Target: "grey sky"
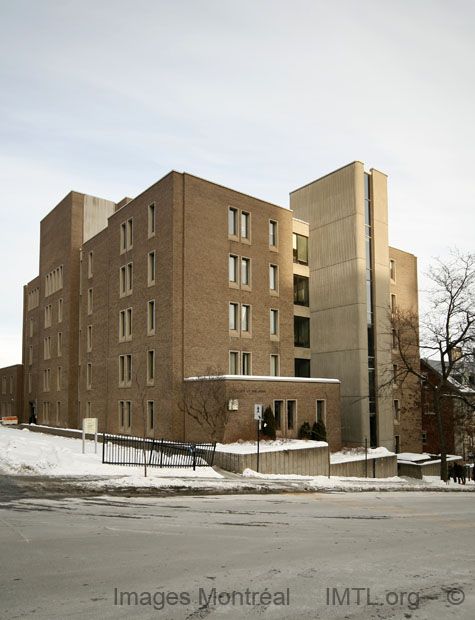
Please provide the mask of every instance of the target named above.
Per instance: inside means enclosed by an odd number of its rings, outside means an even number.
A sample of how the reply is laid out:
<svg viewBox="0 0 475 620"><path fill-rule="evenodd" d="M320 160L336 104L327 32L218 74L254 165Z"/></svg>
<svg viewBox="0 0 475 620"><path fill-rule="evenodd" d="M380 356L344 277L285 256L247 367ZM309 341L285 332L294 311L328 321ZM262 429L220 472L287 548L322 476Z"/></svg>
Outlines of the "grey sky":
<svg viewBox="0 0 475 620"><path fill-rule="evenodd" d="M126 195L134 196L172 169L183 170L286 207L290 191L356 159L389 175L390 244L418 255L420 271L426 270L432 256L445 256L449 245L473 251L475 226L474 191L475 5L472 1L241 0L94 0L0 0L0 151L2 303L0 314L0 366L21 362L22 285L37 275L39 222L71 188L117 201Z"/></svg>

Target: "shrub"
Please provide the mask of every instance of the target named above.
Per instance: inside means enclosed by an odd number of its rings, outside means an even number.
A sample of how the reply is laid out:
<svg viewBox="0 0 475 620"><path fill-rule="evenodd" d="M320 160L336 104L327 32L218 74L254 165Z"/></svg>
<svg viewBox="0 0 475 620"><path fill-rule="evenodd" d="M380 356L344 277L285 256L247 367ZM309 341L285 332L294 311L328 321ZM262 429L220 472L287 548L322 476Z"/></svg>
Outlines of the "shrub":
<svg viewBox="0 0 475 620"><path fill-rule="evenodd" d="M312 440L319 441L327 441L327 439L326 428L324 423L320 421L321 422L316 422L314 423L312 428L311 435Z"/></svg>
<svg viewBox="0 0 475 620"><path fill-rule="evenodd" d="M308 422L304 422L301 427L299 431L299 439L310 439L311 435L311 431L310 426Z"/></svg>
<svg viewBox="0 0 475 620"><path fill-rule="evenodd" d="M262 434L270 439L274 440L276 437L275 420L274 415L270 406L265 409L264 413L262 427Z"/></svg>

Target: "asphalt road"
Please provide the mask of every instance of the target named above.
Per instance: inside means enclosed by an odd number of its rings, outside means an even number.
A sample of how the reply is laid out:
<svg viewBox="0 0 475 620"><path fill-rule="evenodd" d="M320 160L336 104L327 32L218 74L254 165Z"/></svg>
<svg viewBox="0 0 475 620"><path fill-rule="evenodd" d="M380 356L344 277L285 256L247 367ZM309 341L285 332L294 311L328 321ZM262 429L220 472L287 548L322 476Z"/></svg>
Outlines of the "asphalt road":
<svg viewBox="0 0 475 620"><path fill-rule="evenodd" d="M168 497L132 499L127 497L71 498L12 497L0 504L0 618L66 619L152 618L197 620L207 618L338 619L355 618L471 619L475 616L475 579L474 557L475 499L472 494L414 493L355 493Z"/></svg>

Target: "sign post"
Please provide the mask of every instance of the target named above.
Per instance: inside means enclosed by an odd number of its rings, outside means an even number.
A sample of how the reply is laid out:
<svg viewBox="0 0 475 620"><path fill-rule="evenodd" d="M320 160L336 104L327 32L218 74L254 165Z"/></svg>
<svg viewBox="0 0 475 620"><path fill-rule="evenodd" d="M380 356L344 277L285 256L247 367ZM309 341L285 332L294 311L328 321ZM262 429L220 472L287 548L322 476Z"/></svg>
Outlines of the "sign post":
<svg viewBox="0 0 475 620"><path fill-rule="evenodd" d="M257 420L257 472L259 472L259 468L260 446L260 431L262 423L263 418L264 406L261 404L254 404L254 419Z"/></svg>
<svg viewBox="0 0 475 620"><path fill-rule="evenodd" d="M98 422L98 418L84 418L82 428L82 453L85 454L85 434L94 434L95 438L95 452L97 455L97 436Z"/></svg>

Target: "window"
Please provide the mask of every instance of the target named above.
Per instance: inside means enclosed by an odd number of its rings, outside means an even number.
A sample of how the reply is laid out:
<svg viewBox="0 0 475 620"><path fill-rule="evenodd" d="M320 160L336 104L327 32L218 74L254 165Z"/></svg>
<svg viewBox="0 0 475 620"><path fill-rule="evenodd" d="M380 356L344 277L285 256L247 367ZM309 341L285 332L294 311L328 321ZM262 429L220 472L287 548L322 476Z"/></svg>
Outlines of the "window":
<svg viewBox="0 0 475 620"><path fill-rule="evenodd" d="M61 298L59 299L58 300L58 322L62 322L63 318L63 299Z"/></svg>
<svg viewBox="0 0 475 620"><path fill-rule="evenodd" d="M316 400L316 422L318 422L322 423L326 425L326 401L324 400Z"/></svg>
<svg viewBox="0 0 475 620"><path fill-rule="evenodd" d="M43 421L45 424L49 424L49 402L43 402Z"/></svg>
<svg viewBox="0 0 475 620"><path fill-rule="evenodd" d="M93 331L92 325L88 325L87 328L87 350L89 353L92 349L92 329Z"/></svg>
<svg viewBox="0 0 475 620"><path fill-rule="evenodd" d="M269 287L271 292L276 293L278 292L278 269L277 265L270 264L269 269Z"/></svg>
<svg viewBox="0 0 475 620"><path fill-rule="evenodd" d="M251 260L248 258L241 258L241 285L243 286L250 287L251 283Z"/></svg>
<svg viewBox="0 0 475 620"><path fill-rule="evenodd" d="M427 443L427 432L423 432L422 435L422 443Z"/></svg>
<svg viewBox="0 0 475 620"><path fill-rule="evenodd" d="M93 275L93 253L91 250L88 255L88 278L91 278Z"/></svg>
<svg viewBox="0 0 475 620"><path fill-rule="evenodd" d="M277 400L275 401L274 402L274 410L275 426L276 430L281 430L282 422L283 401L281 400Z"/></svg>
<svg viewBox="0 0 475 620"><path fill-rule="evenodd" d="M278 310L274 309L270 309L270 333L271 337L278 338L279 330L279 321Z"/></svg>
<svg viewBox="0 0 475 620"><path fill-rule="evenodd" d="M241 309L241 332L246 333L244 334L249 334L251 330L251 307L248 305L242 304Z"/></svg>
<svg viewBox="0 0 475 620"><path fill-rule="evenodd" d="M280 362L279 355L277 354L271 354L270 357L270 376L279 376L280 374Z"/></svg>
<svg viewBox="0 0 475 620"><path fill-rule="evenodd" d="M239 352L234 351L230 351L229 356L229 373L232 375L237 375L239 372Z"/></svg>
<svg viewBox="0 0 475 620"><path fill-rule="evenodd" d="M294 275L294 304L309 307L309 278L304 276Z"/></svg>
<svg viewBox="0 0 475 620"><path fill-rule="evenodd" d="M60 332L58 332L57 337L57 356L60 357L62 356L62 333Z"/></svg>
<svg viewBox="0 0 475 620"><path fill-rule="evenodd" d="M234 255L229 255L229 281L232 283L237 284L238 282L238 257Z"/></svg>
<svg viewBox="0 0 475 620"><path fill-rule="evenodd" d="M30 371L28 374L28 392L31 393L32 389L32 374Z"/></svg>
<svg viewBox="0 0 475 620"><path fill-rule="evenodd" d="M87 311L88 315L91 315L93 311L93 290L91 287L89 290L88 288L87 307Z"/></svg>
<svg viewBox="0 0 475 620"><path fill-rule="evenodd" d="M228 232L229 236L237 237L238 234L237 225L238 212L236 208L229 207L228 216Z"/></svg>
<svg viewBox="0 0 475 620"><path fill-rule="evenodd" d="M241 374L244 375L250 375L251 373L251 353L247 352L243 352L241 358Z"/></svg>
<svg viewBox="0 0 475 620"><path fill-rule="evenodd" d="M155 300L151 300L148 302L147 321L147 329L148 335L154 335L155 333Z"/></svg>
<svg viewBox="0 0 475 620"><path fill-rule="evenodd" d="M119 341L130 341L132 338L132 308L126 308L128 309L121 310L119 314Z"/></svg>
<svg viewBox="0 0 475 620"><path fill-rule="evenodd" d="M51 327L52 323L52 305L50 304L45 306L45 328Z"/></svg>
<svg viewBox="0 0 475 620"><path fill-rule="evenodd" d="M393 364L393 385L396 386L397 386L398 372L398 368L397 364Z"/></svg>
<svg viewBox="0 0 475 620"><path fill-rule="evenodd" d="M392 339L392 349L395 350L397 349L397 334L396 329L393 328L391 333Z"/></svg>
<svg viewBox="0 0 475 620"><path fill-rule="evenodd" d="M131 385L132 377L132 354L127 354L125 355L119 355L119 387L128 387Z"/></svg>
<svg viewBox="0 0 475 620"><path fill-rule="evenodd" d="M244 240L250 240L250 214L246 212L242 211L241 214L241 239Z"/></svg>
<svg viewBox="0 0 475 620"><path fill-rule="evenodd" d="M57 401L56 406L56 423L59 427L60 424L61 414L61 402L59 401Z"/></svg>
<svg viewBox="0 0 475 620"><path fill-rule="evenodd" d="M6 395L7 389L7 377L2 377L2 394L5 395Z"/></svg>
<svg viewBox="0 0 475 620"><path fill-rule="evenodd" d="M59 391L61 390L62 378L62 368L63 367L59 366L57 368L57 391Z"/></svg>
<svg viewBox="0 0 475 620"><path fill-rule="evenodd" d="M31 365L33 362L33 347L31 344L29 347L29 364Z"/></svg>
<svg viewBox="0 0 475 620"><path fill-rule="evenodd" d="M87 363L86 372L86 389L91 389L92 385L92 363Z"/></svg>
<svg viewBox="0 0 475 620"><path fill-rule="evenodd" d="M149 205L148 210L148 236L151 237L155 235L155 204L153 203Z"/></svg>
<svg viewBox="0 0 475 620"><path fill-rule="evenodd" d="M294 363L294 371L295 377L303 377L310 378L310 360L302 358L295 358Z"/></svg>
<svg viewBox="0 0 475 620"><path fill-rule="evenodd" d="M393 407L394 419L395 421L399 421L400 419L400 408L399 401L398 399L394 399L393 402Z"/></svg>
<svg viewBox="0 0 475 620"><path fill-rule="evenodd" d="M33 337L33 331L34 325L33 320L31 317L29 320L29 336L32 337Z"/></svg>
<svg viewBox="0 0 475 620"><path fill-rule="evenodd" d="M44 359L46 360L51 358L51 337L49 336L44 338Z"/></svg>
<svg viewBox="0 0 475 620"><path fill-rule="evenodd" d="M236 303L230 303L229 306L229 330L232 331L237 331L238 329L238 304Z"/></svg>
<svg viewBox="0 0 475 620"><path fill-rule="evenodd" d="M120 295L122 296L129 295L132 291L133 263L128 263L127 265L123 265L120 269Z"/></svg>
<svg viewBox="0 0 475 620"><path fill-rule="evenodd" d="M275 248L277 247L278 240L277 233L277 222L275 221L270 220L269 223L269 246Z"/></svg>
<svg viewBox="0 0 475 620"><path fill-rule="evenodd" d="M291 431L294 427L296 419L296 401L294 400L288 400L287 403L287 429Z"/></svg>
<svg viewBox="0 0 475 620"><path fill-rule="evenodd" d="M395 282L396 280L396 264L394 260L390 260L390 279Z"/></svg>
<svg viewBox="0 0 475 620"><path fill-rule="evenodd" d="M310 319L306 317L302 317L294 316L294 346L299 347L310 348Z"/></svg>
<svg viewBox="0 0 475 620"><path fill-rule="evenodd" d="M128 401L119 401L119 425L120 429L126 432L130 432L131 427L132 423L132 403L129 399Z"/></svg>
<svg viewBox="0 0 475 620"><path fill-rule="evenodd" d="M390 302L391 312L394 314L396 311L397 305L396 296L395 294L391 294L391 298Z"/></svg>
<svg viewBox="0 0 475 620"><path fill-rule="evenodd" d="M297 234L293 232L293 262L295 263L307 265L308 263L308 238L302 235Z"/></svg>
<svg viewBox="0 0 475 620"><path fill-rule="evenodd" d="M150 349L147 353L147 383L151 385L153 385L155 376L155 351Z"/></svg>
<svg viewBox="0 0 475 620"><path fill-rule="evenodd" d="M154 430L155 426L155 418L154 401L148 401L147 404L147 414L148 430L150 431Z"/></svg>
<svg viewBox="0 0 475 620"><path fill-rule="evenodd" d="M153 251L148 254L148 284L149 286L154 284L155 282L155 252Z"/></svg>
<svg viewBox="0 0 475 620"><path fill-rule="evenodd" d="M50 369L48 368L49 369L44 369L43 374L43 390L45 391L49 391L50 389Z"/></svg>
<svg viewBox="0 0 475 620"><path fill-rule="evenodd" d="M120 228L120 248L121 253L132 249L133 245L133 218L129 218L126 222L122 222Z"/></svg>
<svg viewBox="0 0 475 620"><path fill-rule="evenodd" d="M396 454L400 453L400 437L399 435L395 435L394 439L395 441L395 452Z"/></svg>

